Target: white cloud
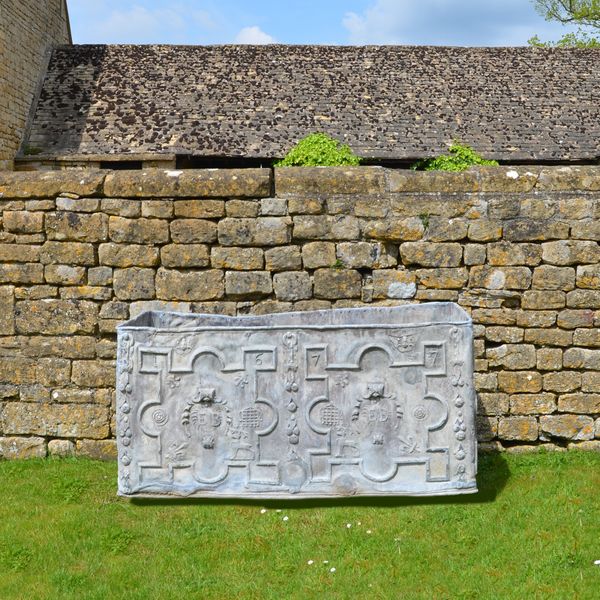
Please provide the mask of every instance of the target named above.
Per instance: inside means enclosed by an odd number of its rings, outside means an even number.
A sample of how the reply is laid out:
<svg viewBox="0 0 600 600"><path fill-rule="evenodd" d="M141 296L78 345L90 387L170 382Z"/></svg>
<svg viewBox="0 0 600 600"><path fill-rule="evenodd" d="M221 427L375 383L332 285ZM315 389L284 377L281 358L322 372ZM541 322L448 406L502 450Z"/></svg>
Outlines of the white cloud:
<svg viewBox="0 0 600 600"><path fill-rule="evenodd" d="M535 12L532 3L521 0L462 0L458 3L454 0L376 0L360 14L349 12L343 17L343 24L348 32L350 44L408 44L489 46L500 45L525 45L528 39L536 33L543 39L556 39L568 31L558 24L546 22Z"/></svg>
<svg viewBox="0 0 600 600"><path fill-rule="evenodd" d="M259 45L276 43L276 39L264 32L257 26L243 27L235 37L234 42L236 44L244 44Z"/></svg>
<svg viewBox="0 0 600 600"><path fill-rule="evenodd" d="M172 35L183 34L186 28L186 21L180 13L170 9L157 9L151 10L135 4L131 9L123 11L115 10L109 13L108 18L97 24L95 34L106 43L130 43L135 44L158 43L166 30Z"/></svg>

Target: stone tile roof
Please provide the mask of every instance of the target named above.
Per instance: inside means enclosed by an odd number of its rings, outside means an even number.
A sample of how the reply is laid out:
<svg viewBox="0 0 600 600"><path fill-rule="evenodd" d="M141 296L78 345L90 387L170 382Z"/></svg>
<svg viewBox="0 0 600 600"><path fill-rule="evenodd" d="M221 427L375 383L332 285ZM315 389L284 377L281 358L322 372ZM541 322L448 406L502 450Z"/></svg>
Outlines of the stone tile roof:
<svg viewBox="0 0 600 600"><path fill-rule="evenodd" d="M171 153L211 156L281 157L299 139L312 132L323 131L347 143L362 157L381 159L411 159L442 153L455 138L471 145L486 157L504 160L580 160L600 157L600 50L511 48L271 46L63 46L54 51L26 145L48 155L127 153Z"/></svg>

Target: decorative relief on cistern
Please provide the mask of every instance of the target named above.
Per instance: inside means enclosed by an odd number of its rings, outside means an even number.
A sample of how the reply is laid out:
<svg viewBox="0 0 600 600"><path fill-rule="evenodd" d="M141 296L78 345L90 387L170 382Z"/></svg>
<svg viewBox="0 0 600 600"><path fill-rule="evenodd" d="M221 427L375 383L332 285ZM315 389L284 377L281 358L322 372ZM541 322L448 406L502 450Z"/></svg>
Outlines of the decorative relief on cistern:
<svg viewBox="0 0 600 600"><path fill-rule="evenodd" d="M472 325L467 313L451 302L383 308L351 309L237 318L148 312L119 327L117 424L119 455L119 493L128 496L174 496L277 498L346 496L351 495L438 495L476 492L475 394L472 381Z"/></svg>

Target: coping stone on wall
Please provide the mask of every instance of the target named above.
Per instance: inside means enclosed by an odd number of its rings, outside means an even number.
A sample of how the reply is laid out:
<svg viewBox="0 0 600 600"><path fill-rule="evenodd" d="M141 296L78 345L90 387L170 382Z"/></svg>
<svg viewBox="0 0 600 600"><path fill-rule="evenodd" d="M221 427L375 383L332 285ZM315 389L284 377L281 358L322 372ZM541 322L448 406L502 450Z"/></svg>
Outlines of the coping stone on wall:
<svg viewBox="0 0 600 600"><path fill-rule="evenodd" d="M104 192L107 197L144 198L149 197L240 198L246 197L253 198L270 196L271 187L271 169L213 169L191 170L172 170L152 169L141 171L120 171L111 173L106 177Z"/></svg>

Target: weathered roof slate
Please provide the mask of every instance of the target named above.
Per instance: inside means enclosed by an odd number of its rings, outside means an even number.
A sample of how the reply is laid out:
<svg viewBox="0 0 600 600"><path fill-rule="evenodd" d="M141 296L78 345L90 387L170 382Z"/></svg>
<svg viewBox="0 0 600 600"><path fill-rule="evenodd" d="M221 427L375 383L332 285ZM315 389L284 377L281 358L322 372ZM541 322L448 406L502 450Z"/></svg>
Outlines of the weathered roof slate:
<svg viewBox="0 0 600 600"><path fill-rule="evenodd" d="M312 132L321 130L347 143L362 157L381 159L411 159L442 153L455 138L471 145L486 157L504 160L578 160L600 158L600 50L513 48L269 46L74 46L55 49L26 144L49 155L137 153L172 153L210 156L280 157L299 139Z"/></svg>

